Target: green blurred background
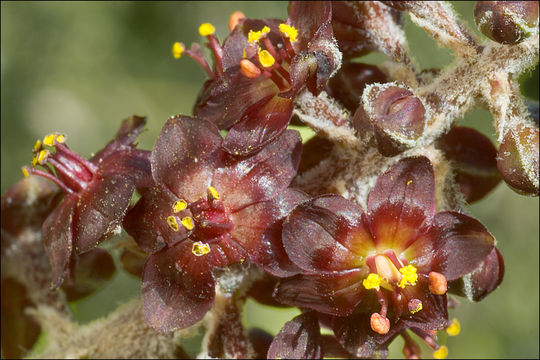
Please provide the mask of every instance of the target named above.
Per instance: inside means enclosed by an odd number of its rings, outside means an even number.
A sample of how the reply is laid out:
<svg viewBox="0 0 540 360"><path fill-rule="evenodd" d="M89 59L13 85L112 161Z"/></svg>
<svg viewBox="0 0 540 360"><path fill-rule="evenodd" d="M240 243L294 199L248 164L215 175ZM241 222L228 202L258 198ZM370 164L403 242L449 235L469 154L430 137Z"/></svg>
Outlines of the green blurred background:
<svg viewBox="0 0 540 360"><path fill-rule="evenodd" d="M229 14L239 9L251 18L273 17L286 18L286 2L1 2L1 188L3 192L21 177L20 166L29 164L32 157L31 150L35 140L52 131L67 133L70 147L86 156L100 149L113 135L122 119L133 114L148 116L148 130L140 138L140 147L150 149L167 117L174 114L189 114L199 89L205 79L205 73L189 58L173 59L170 51L173 41L202 42L197 30L200 23L208 21L214 24L220 39L226 37ZM450 313L461 320L462 331L459 336L447 339L451 358L539 358L539 298L538 199L518 196L501 183L487 198L469 208L470 212L485 224L496 238L506 263L506 275L501 287L478 305L463 299L459 308ZM120 303L139 294L139 279L120 271L111 283L91 297L73 304L74 316L83 323L108 313ZM421 68L442 67L453 60L449 50L438 48L435 42L406 18L405 23L411 50ZM298 311L264 307L250 301L244 314L246 322L274 333ZM467 115L460 123L477 128L494 139L491 115L483 110L475 110ZM521 78L525 95L538 99L538 69ZM473 28L473 2L455 2L455 7L465 21ZM390 357L401 357L402 341L398 340L391 347ZM359 61L377 63L386 58L379 54L372 54ZM193 352L198 338L189 341L188 347ZM41 347L46 339L45 335L40 341Z"/></svg>

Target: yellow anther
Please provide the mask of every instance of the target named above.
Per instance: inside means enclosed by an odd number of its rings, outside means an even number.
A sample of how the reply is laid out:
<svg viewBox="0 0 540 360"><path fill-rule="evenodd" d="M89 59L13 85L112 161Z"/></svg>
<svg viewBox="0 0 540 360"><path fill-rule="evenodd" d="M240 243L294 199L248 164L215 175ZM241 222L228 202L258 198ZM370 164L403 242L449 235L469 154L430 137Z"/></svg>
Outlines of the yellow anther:
<svg viewBox="0 0 540 360"><path fill-rule="evenodd" d="M407 181L406 185L410 185L413 181L414 180L411 180Z"/></svg>
<svg viewBox="0 0 540 360"><path fill-rule="evenodd" d="M372 273L370 273L367 277L367 278L363 280L363 284L366 289L374 289L379 290L380 287L381 279L379 275Z"/></svg>
<svg viewBox="0 0 540 360"><path fill-rule="evenodd" d="M297 41L297 37L298 33L297 29L284 23L279 25L279 29L282 34L288 38L289 38L290 41L293 42Z"/></svg>
<svg viewBox="0 0 540 360"><path fill-rule="evenodd" d="M183 226L188 230L192 230L194 227L193 221L191 217L183 217L181 221Z"/></svg>
<svg viewBox="0 0 540 360"><path fill-rule="evenodd" d="M445 359L448 355L448 348L445 346L440 346L439 349L433 352L433 357L436 359Z"/></svg>
<svg viewBox="0 0 540 360"><path fill-rule="evenodd" d="M49 151L47 150L41 150L37 156L37 163L40 163L38 164L43 165L49 153Z"/></svg>
<svg viewBox="0 0 540 360"><path fill-rule="evenodd" d="M414 266L409 264L409 265L405 266L400 269L399 270L402 275L401 282L397 285L401 288L405 288L406 285L415 285L418 278L417 271L417 270Z"/></svg>
<svg viewBox="0 0 540 360"><path fill-rule="evenodd" d="M216 200L220 198L220 194L218 192L214 187L211 186L207 189L210 195L211 195L213 199L217 199Z"/></svg>
<svg viewBox="0 0 540 360"><path fill-rule="evenodd" d="M414 314L422 310L423 308L422 302L419 302L416 308L417 309L412 310L411 313L412 314Z"/></svg>
<svg viewBox="0 0 540 360"><path fill-rule="evenodd" d="M177 221L175 217L174 216L170 216L167 218L167 222L171 229L175 231L175 232L179 230L179 226Z"/></svg>
<svg viewBox="0 0 540 360"><path fill-rule="evenodd" d="M25 177L29 177L29 173L27 169L24 167L22 167L21 170L24 176Z"/></svg>
<svg viewBox="0 0 540 360"><path fill-rule="evenodd" d="M212 24L208 23L204 23L199 26L199 34L202 36L206 36L213 35L215 32L215 28Z"/></svg>
<svg viewBox="0 0 540 360"><path fill-rule="evenodd" d="M268 26L264 26L261 30L257 31L250 30L248 34L248 42L251 43L258 42L262 37L264 35L270 32L270 28Z"/></svg>
<svg viewBox="0 0 540 360"><path fill-rule="evenodd" d="M259 52L259 61L263 67L267 68L272 66L275 62L275 60L273 56L266 50L263 50Z"/></svg>
<svg viewBox="0 0 540 360"><path fill-rule="evenodd" d="M198 241L200 242L194 242L192 248L192 253L196 256L202 256L208 254L211 250L210 246L208 244Z"/></svg>
<svg viewBox="0 0 540 360"><path fill-rule="evenodd" d="M33 166L31 167L35 167L37 165L38 161L38 154L36 154L32 159L31 165Z"/></svg>
<svg viewBox="0 0 540 360"><path fill-rule="evenodd" d="M48 134L50 135L46 135L43 139L43 144L48 146L52 146L54 145L55 137L56 139L56 134Z"/></svg>
<svg viewBox="0 0 540 360"><path fill-rule="evenodd" d="M457 318L454 318L451 323L446 329L446 332L451 336L457 336L460 332L461 328L460 323Z"/></svg>
<svg viewBox="0 0 540 360"><path fill-rule="evenodd" d="M246 59L246 50L244 47L243 52L243 59Z"/></svg>
<svg viewBox="0 0 540 360"><path fill-rule="evenodd" d="M41 140L38 139L35 143L34 147L33 148L33 152L37 152L41 150L42 143Z"/></svg>
<svg viewBox="0 0 540 360"><path fill-rule="evenodd" d="M177 59L181 58L182 55L185 49L185 47L182 43L178 42L175 42L172 47L172 53L174 58Z"/></svg>
<svg viewBox="0 0 540 360"><path fill-rule="evenodd" d="M173 205L173 212L176 213L177 213L186 209L187 207L187 202L183 200L177 200Z"/></svg>
<svg viewBox="0 0 540 360"><path fill-rule="evenodd" d="M57 135L56 140L57 143L65 143L66 139L66 136L62 134L58 134L60 135Z"/></svg>

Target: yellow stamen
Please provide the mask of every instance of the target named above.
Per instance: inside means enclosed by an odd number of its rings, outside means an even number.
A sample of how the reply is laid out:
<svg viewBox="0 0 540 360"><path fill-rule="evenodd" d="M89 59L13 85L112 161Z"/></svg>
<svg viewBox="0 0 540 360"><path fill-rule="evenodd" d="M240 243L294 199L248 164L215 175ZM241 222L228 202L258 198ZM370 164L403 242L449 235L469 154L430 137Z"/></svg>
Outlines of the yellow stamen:
<svg viewBox="0 0 540 360"><path fill-rule="evenodd" d="M194 227L194 225L191 217L184 217L181 221L183 226L188 230L192 230Z"/></svg>
<svg viewBox="0 0 540 360"><path fill-rule="evenodd" d="M57 135L56 140L57 143L64 143L66 140L66 136L62 134L58 134L60 135Z"/></svg>
<svg viewBox="0 0 540 360"><path fill-rule="evenodd" d="M207 190L208 190L209 194L216 200L220 198L220 194L218 192L214 187L210 186Z"/></svg>
<svg viewBox="0 0 540 360"><path fill-rule="evenodd" d="M267 68L272 66L275 62L275 60L273 56L266 50L263 50L259 52L259 61L263 67Z"/></svg>
<svg viewBox="0 0 540 360"><path fill-rule="evenodd" d="M175 217L174 216L170 216L167 218L167 222L168 224L175 232L179 230L179 226Z"/></svg>
<svg viewBox="0 0 540 360"><path fill-rule="evenodd" d="M56 134L52 133L54 134L49 134L44 137L43 140L43 144L48 146L52 146L54 145L55 137L56 139Z"/></svg>
<svg viewBox="0 0 540 360"><path fill-rule="evenodd" d="M439 349L434 352L433 353L433 357L436 359L445 359L448 355L448 348L445 346L440 346Z"/></svg>
<svg viewBox="0 0 540 360"><path fill-rule="evenodd" d="M248 34L248 42L251 43L258 42L262 37L264 35L270 32L270 28L268 26L264 26L261 30L257 31L250 30Z"/></svg>
<svg viewBox="0 0 540 360"><path fill-rule="evenodd" d="M246 50L244 47L243 52L243 59L247 58L246 57Z"/></svg>
<svg viewBox="0 0 540 360"><path fill-rule="evenodd" d="M414 180L411 180L407 181L406 185L410 185L413 181Z"/></svg>
<svg viewBox="0 0 540 360"><path fill-rule="evenodd" d="M460 323L457 318L454 318L451 323L446 329L446 332L451 336L456 336L460 333L461 327L460 328Z"/></svg>
<svg viewBox="0 0 540 360"><path fill-rule="evenodd" d="M36 154L32 159L31 165L33 166L31 167L35 167L37 165L38 161L38 154Z"/></svg>
<svg viewBox="0 0 540 360"><path fill-rule="evenodd" d="M21 170L25 178L28 177L29 177L29 173L27 169L24 167L22 167Z"/></svg>
<svg viewBox="0 0 540 360"><path fill-rule="evenodd" d="M206 36L213 35L215 32L215 28L212 24L208 23L204 23L199 26L199 34L202 36Z"/></svg>
<svg viewBox="0 0 540 360"><path fill-rule="evenodd" d="M379 290L381 281L381 278L376 274L370 273L367 277L367 278L363 280L363 284L366 289L368 290L370 289L374 289Z"/></svg>
<svg viewBox="0 0 540 360"><path fill-rule="evenodd" d="M411 313L412 314L414 314L422 310L423 308L422 302L419 302L416 308L417 309L412 310Z"/></svg>
<svg viewBox="0 0 540 360"><path fill-rule="evenodd" d="M417 271L417 270L414 266L409 264L409 265L405 266L400 269L399 270L402 275L401 282L397 285L401 288L405 288L406 285L415 285L418 278Z"/></svg>
<svg viewBox="0 0 540 360"><path fill-rule="evenodd" d="M173 212L176 213L177 213L186 209L187 207L187 202L183 200L177 200L173 205Z"/></svg>
<svg viewBox="0 0 540 360"><path fill-rule="evenodd" d="M284 23L279 25L279 29L282 34L288 38L289 38L290 41L293 42L297 41L297 36L298 34L297 29Z"/></svg>
<svg viewBox="0 0 540 360"><path fill-rule="evenodd" d="M208 254L211 250L211 249L208 244L200 242L194 242L192 248L192 253L196 256L202 256Z"/></svg>
<svg viewBox="0 0 540 360"><path fill-rule="evenodd" d="M172 53L174 58L177 59L181 58L182 55L185 49L185 47L182 43L178 42L175 42L172 47Z"/></svg>
<svg viewBox="0 0 540 360"><path fill-rule="evenodd" d="M41 150L41 146L42 144L41 140L38 139L35 143L33 150L33 152L37 152Z"/></svg>
<svg viewBox="0 0 540 360"><path fill-rule="evenodd" d="M40 163L38 164L43 165L49 153L49 151L47 150L41 150L37 156L37 163Z"/></svg>

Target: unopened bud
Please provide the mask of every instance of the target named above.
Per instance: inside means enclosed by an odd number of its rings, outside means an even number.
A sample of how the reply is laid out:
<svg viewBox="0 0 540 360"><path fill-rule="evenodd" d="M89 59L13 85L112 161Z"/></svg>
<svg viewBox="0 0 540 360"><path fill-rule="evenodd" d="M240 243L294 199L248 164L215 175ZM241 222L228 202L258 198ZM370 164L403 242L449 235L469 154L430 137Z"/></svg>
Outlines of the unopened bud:
<svg viewBox="0 0 540 360"><path fill-rule="evenodd" d="M446 294L447 290L447 281L446 277L442 274L437 272L430 272L429 275L429 290L432 294L437 295L442 295Z"/></svg>
<svg viewBox="0 0 540 360"><path fill-rule="evenodd" d="M245 19L245 14L240 11L236 11L232 13L229 19L228 26L230 32L232 32L236 26L241 20Z"/></svg>
<svg viewBox="0 0 540 360"><path fill-rule="evenodd" d="M523 124L519 124L513 128L508 130L504 136L499 148L497 155L497 167L502 177L509 186L517 192L525 195L538 196L539 192L539 162L538 158L539 150L539 129L533 126Z"/></svg>
<svg viewBox="0 0 540 360"><path fill-rule="evenodd" d="M373 331L383 335L387 333L390 329L390 323L389 319L385 317L378 313L373 313L370 318L370 325Z"/></svg>
<svg viewBox="0 0 540 360"><path fill-rule="evenodd" d="M537 1L478 1L475 6L474 13L476 23L480 31L489 38L503 44L516 44L522 41L538 31L536 27L538 24L539 6Z"/></svg>
<svg viewBox="0 0 540 360"><path fill-rule="evenodd" d="M364 131L366 128L366 124L370 123L373 127L378 149L381 154L385 156L394 156L405 150L414 146L416 140L422 135L426 125L425 116L425 109L421 101L409 90L396 86L392 86L384 88L375 85L365 90L363 96L363 109L361 105L354 116L353 120L358 131Z"/></svg>

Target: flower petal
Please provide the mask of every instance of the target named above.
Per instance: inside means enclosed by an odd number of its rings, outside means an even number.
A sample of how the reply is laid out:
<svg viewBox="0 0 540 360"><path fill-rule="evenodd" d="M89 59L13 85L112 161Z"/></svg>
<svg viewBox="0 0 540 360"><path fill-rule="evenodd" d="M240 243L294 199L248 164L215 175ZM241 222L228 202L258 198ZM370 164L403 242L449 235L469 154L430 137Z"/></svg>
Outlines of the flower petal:
<svg viewBox="0 0 540 360"><path fill-rule="evenodd" d="M289 20L292 26L296 28L298 32L298 41L292 44L297 52L301 49L304 50L308 49L309 44L316 35L319 39L323 35L329 40L332 38L332 29L330 25L332 17L332 9L330 1L290 1L288 8ZM317 34L323 32L324 34Z"/></svg>
<svg viewBox="0 0 540 360"><path fill-rule="evenodd" d="M430 233L417 241L406 251L406 256L415 260L410 262L417 267L419 272L426 273L430 271L435 271L444 275L449 282L475 270L483 262L494 247L494 238L480 222L475 219L463 214L455 212L442 212L436 214L432 222Z"/></svg>
<svg viewBox="0 0 540 360"><path fill-rule="evenodd" d="M130 203L135 187L128 177L119 174L105 177L97 177L81 195L78 202L75 211L73 225L73 244L77 253L82 253L90 250L94 248L107 238L114 234L117 228L121 223Z"/></svg>
<svg viewBox="0 0 540 360"><path fill-rule="evenodd" d="M312 312L307 312L297 316L287 322L273 340L269 348L267 357L271 358L317 359L321 357L321 338L320 329L316 313Z"/></svg>
<svg viewBox="0 0 540 360"><path fill-rule="evenodd" d="M212 124L205 120L184 116L176 116L169 119L163 128L157 140L151 155L152 174L157 184L170 191L178 197L190 202L196 201L205 194L210 183L214 168L220 154L220 147L222 139L217 128Z"/></svg>
<svg viewBox="0 0 540 360"><path fill-rule="evenodd" d="M288 258L283 247L281 237L283 220L297 204L308 199L308 195L296 189L287 189L282 192L270 200L252 205L232 214L233 222L235 226L232 232L232 237L248 252L250 260L255 263L262 266L266 271L275 276L285 277L297 274L299 270Z"/></svg>
<svg viewBox="0 0 540 360"><path fill-rule="evenodd" d="M346 316L351 314L362 299L364 295L364 288L362 285L362 281L368 273L364 271L352 271L342 275L322 277L318 276L300 275L281 280L274 293L274 297L280 302L290 305L312 309L327 314L339 316Z"/></svg>
<svg viewBox="0 0 540 360"><path fill-rule="evenodd" d="M357 205L338 195L323 195L300 205L292 212L283 226L283 245L288 255L293 262L307 273L319 273L333 274L337 272L356 268L361 266L363 258L369 250L374 248L373 241L362 220L362 209Z"/></svg>
<svg viewBox="0 0 540 360"><path fill-rule="evenodd" d="M292 116L293 106L292 100L276 96L270 95L252 106L244 113L240 121L231 128L224 141L223 146L226 151L233 155L240 155L244 156L257 151L275 139L285 130L289 123Z"/></svg>
<svg viewBox="0 0 540 360"><path fill-rule="evenodd" d="M502 256L496 247L493 249L483 262L473 271L459 279L453 281L448 284L449 292L459 295L468 297L470 300L477 301L481 300L499 286L502 281L504 274L504 262Z"/></svg>
<svg viewBox="0 0 540 360"><path fill-rule="evenodd" d="M72 252L73 237L72 230L74 209L78 199L76 195L66 194L61 202L45 220L42 227L42 238L45 251L51 264L53 281L52 287L56 289L63 281Z"/></svg>
<svg viewBox="0 0 540 360"><path fill-rule="evenodd" d="M184 241L174 246L150 255L143 268L142 287L143 313L146 321L150 326L159 331L164 332L179 328L185 328L200 321L213 304L215 296L215 282L205 256L199 257L192 255L192 241Z"/></svg>
<svg viewBox="0 0 540 360"><path fill-rule="evenodd" d="M213 185L223 196L224 204L232 211L237 211L246 206L256 202L268 200L288 186L296 173L301 155L301 141L299 133L293 130L287 130L276 140L254 155L246 158L226 157L222 166L215 172Z"/></svg>
<svg viewBox="0 0 540 360"><path fill-rule="evenodd" d="M399 252L405 250L418 235L422 224L430 219L435 212L434 185L434 175L431 163L426 157L404 158L378 178L375 187L371 190L368 200L368 214L366 218L373 236L378 246L394 249Z"/></svg>

